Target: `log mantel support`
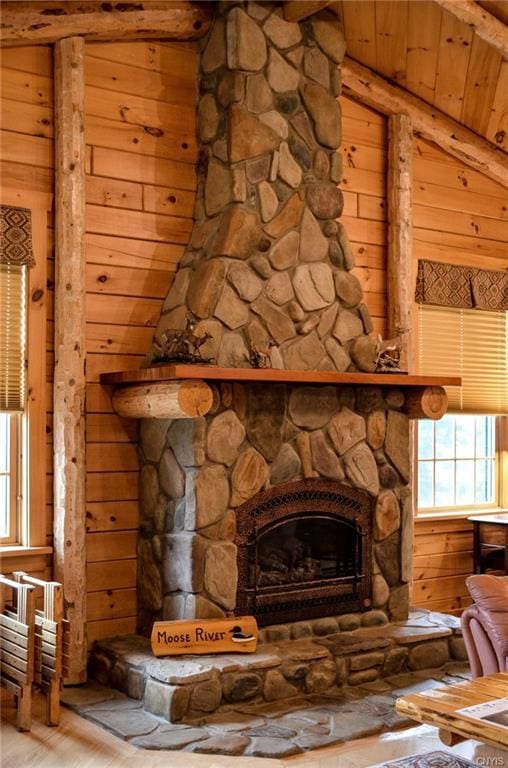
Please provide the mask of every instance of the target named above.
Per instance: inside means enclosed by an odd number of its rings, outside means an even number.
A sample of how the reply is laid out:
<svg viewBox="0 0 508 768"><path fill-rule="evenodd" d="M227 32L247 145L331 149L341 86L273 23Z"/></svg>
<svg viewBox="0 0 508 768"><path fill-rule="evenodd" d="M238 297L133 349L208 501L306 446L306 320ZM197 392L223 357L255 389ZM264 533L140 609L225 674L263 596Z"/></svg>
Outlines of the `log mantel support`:
<svg viewBox="0 0 508 768"><path fill-rule="evenodd" d="M85 312L85 254L84 250L85 218L84 67L85 42L83 37L72 37L56 42L55 49L55 166L56 200L55 220L56 232L55 295L54 442L54 576L63 584L66 616L70 623L68 676L66 682L76 684L86 681L86 520L85 497L86 461L85 443L86 339Z"/></svg>
<svg viewBox="0 0 508 768"><path fill-rule="evenodd" d="M158 382L120 387L115 390L112 399L112 404L117 414L123 417L137 418L181 419L194 418L206 415L212 407L214 398L211 387L202 380L186 380Z"/></svg>

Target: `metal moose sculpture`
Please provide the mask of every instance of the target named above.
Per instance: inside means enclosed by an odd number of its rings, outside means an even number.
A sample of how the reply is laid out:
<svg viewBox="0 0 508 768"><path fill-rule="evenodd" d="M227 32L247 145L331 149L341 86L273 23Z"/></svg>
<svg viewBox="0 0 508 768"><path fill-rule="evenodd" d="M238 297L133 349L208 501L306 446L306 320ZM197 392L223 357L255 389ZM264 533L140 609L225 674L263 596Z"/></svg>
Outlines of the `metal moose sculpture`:
<svg viewBox="0 0 508 768"><path fill-rule="evenodd" d="M186 329L169 329L163 332L161 336L160 353L152 362L209 363L214 362L214 358L208 357L204 357L200 351L205 342L213 337L207 331L201 336L196 335L196 327L198 320L192 313L188 313L187 319Z"/></svg>

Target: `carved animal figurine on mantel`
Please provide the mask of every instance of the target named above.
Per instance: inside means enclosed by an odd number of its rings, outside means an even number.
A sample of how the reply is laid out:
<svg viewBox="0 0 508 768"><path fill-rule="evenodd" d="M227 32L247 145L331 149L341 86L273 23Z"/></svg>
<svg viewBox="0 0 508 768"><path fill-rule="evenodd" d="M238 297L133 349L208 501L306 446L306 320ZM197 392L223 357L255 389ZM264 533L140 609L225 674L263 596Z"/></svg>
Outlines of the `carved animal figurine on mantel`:
<svg viewBox="0 0 508 768"><path fill-rule="evenodd" d="M250 352L250 362L252 367L258 369L266 369L283 367L277 364L280 357L276 343L273 339L269 339L265 347L261 348L251 343Z"/></svg>
<svg viewBox="0 0 508 768"><path fill-rule="evenodd" d="M401 355L400 340L395 339L383 341L381 335L378 335L376 344L375 373L406 373L401 371L400 364Z"/></svg>
<svg viewBox="0 0 508 768"><path fill-rule="evenodd" d="M189 312L187 316L187 323L185 329L168 329L161 335L160 354L155 357L153 363L166 363L170 362L187 363L200 363L205 364L215 362L214 358L203 356L200 350L203 345L212 337L210 333L206 332L200 337L195 333L198 319L195 315Z"/></svg>

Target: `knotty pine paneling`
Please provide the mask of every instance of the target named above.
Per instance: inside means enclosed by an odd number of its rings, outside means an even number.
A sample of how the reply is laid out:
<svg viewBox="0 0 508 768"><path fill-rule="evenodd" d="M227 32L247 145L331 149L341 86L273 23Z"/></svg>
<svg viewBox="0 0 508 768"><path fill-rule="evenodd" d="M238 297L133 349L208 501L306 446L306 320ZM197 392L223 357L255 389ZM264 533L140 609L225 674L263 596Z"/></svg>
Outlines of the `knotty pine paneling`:
<svg viewBox="0 0 508 768"><path fill-rule="evenodd" d="M29 200L30 193L53 193L54 133L53 105L52 50L50 46L1 49L0 54L0 121L2 128L0 132L0 181L2 189L20 192ZM45 456L41 457L41 471L46 470L47 503L41 514L45 516L44 525L48 546L52 544L52 455L51 434L52 388L49 384L50 396L40 405L46 413L48 436ZM52 558L47 555L38 555L22 560L7 557L2 559L2 572L7 573L20 568L42 578L52 578ZM53 381L53 325L51 321L53 310L52 283L52 269L48 269L48 291L46 305L47 319L46 350L49 354L46 359L46 377L49 383ZM48 245L48 258L52 258L53 228L53 215L51 211L48 215L47 241Z"/></svg>
<svg viewBox="0 0 508 768"><path fill-rule="evenodd" d="M137 453L138 421L118 417L111 408L111 389L98 384L100 372L139 367L149 350L162 305L191 232L196 179L195 166L197 155L195 135L196 52L189 47L138 41L122 43L95 43L87 45L85 138L89 151L89 167L86 181L87 329L87 540L88 640L136 630L136 543L139 518L139 467Z"/></svg>
<svg viewBox="0 0 508 768"><path fill-rule="evenodd" d="M344 194L344 211L341 221L346 228L356 259L354 273L362 284L365 302L369 308L376 332L386 337L386 260L387 238L386 213L387 133L386 118L344 96L341 100L343 124L342 144L339 150L343 158L343 180L340 186Z"/></svg>

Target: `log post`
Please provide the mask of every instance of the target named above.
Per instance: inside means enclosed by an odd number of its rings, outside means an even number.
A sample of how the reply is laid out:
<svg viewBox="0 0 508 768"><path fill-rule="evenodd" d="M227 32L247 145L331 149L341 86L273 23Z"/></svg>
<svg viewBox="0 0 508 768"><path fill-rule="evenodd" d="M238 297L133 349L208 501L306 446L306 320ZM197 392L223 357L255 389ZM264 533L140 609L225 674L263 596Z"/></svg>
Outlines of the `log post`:
<svg viewBox="0 0 508 768"><path fill-rule="evenodd" d="M426 387L409 390L405 392L404 412L408 415L410 419L426 419L439 420L446 412L448 404L448 398L444 387Z"/></svg>
<svg viewBox="0 0 508 768"><path fill-rule="evenodd" d="M413 292L412 267L412 160L413 137L412 123L409 117L403 114L390 116L388 120L388 167L387 190L388 231L387 282L388 338L401 337L401 360L403 369L410 371L412 367L412 341L411 337Z"/></svg>
<svg viewBox="0 0 508 768"><path fill-rule="evenodd" d="M86 478L85 425L86 346L85 303L85 152L84 129L84 39L78 36L58 41L55 46L55 173L56 195L55 225L56 230L55 298L54 445L54 577L63 584L66 615L71 624L69 642L71 651L67 681L74 684L86 681L86 615L85 482Z"/></svg>
<svg viewBox="0 0 508 768"><path fill-rule="evenodd" d="M112 403L116 413L123 417L140 418L177 419L200 417L208 413L213 404L213 392L209 385L201 380L181 380L152 383L141 385L120 387L115 390L112 399Z"/></svg>

